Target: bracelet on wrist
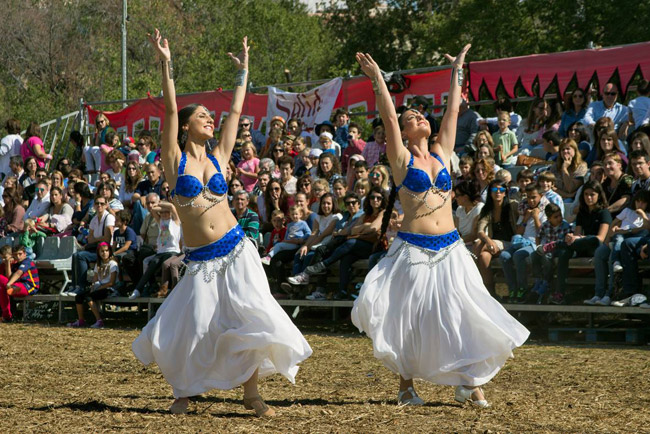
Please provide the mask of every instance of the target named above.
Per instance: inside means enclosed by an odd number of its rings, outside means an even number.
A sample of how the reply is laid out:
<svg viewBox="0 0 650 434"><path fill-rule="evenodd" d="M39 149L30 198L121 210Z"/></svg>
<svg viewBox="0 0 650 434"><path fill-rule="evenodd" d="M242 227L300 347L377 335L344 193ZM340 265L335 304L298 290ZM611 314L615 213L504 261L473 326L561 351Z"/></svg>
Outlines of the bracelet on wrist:
<svg viewBox="0 0 650 434"><path fill-rule="evenodd" d="M246 78L247 70L245 69L239 69L235 77L235 87L244 86Z"/></svg>
<svg viewBox="0 0 650 434"><path fill-rule="evenodd" d="M161 69L164 77L166 71L167 73L169 78L173 80L173 64L171 59L167 60L161 60L160 65L161 63Z"/></svg>

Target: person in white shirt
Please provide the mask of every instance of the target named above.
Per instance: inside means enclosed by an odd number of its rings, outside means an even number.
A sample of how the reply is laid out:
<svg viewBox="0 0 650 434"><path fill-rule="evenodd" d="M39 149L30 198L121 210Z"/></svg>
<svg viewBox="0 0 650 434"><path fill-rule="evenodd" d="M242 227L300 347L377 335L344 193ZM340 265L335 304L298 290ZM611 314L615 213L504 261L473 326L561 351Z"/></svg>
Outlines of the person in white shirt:
<svg viewBox="0 0 650 434"><path fill-rule="evenodd" d="M477 184L470 180L462 181L454 186L454 198L458 204L457 208L454 215L455 224L462 238L466 244L472 244L477 238L477 223L480 212L484 205L481 199L481 195Z"/></svg>
<svg viewBox="0 0 650 434"><path fill-rule="evenodd" d="M45 180L41 179L36 184L35 192L36 196L27 209L23 218L23 220L31 219L35 220L46 214L50 206L50 202L49 185Z"/></svg>
<svg viewBox="0 0 650 434"><path fill-rule="evenodd" d="M0 176L5 177L11 173L10 164L11 157L16 156L20 156L20 150L23 140L20 134L20 124L19 120L13 118L6 121L6 125L7 135L0 140Z"/></svg>

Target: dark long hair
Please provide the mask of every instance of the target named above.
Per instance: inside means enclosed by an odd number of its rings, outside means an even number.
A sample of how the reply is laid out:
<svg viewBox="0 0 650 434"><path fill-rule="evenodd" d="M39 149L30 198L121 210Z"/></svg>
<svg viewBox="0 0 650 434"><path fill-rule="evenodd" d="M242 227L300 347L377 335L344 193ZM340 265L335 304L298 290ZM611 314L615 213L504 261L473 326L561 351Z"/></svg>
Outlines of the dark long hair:
<svg viewBox="0 0 650 434"><path fill-rule="evenodd" d="M321 207L323 199L328 198L332 199L332 209L331 214L336 214L340 212L337 201L333 194L328 192L322 195L319 200L319 206L317 214L320 215L324 215L322 211L322 207Z"/></svg>
<svg viewBox="0 0 650 434"><path fill-rule="evenodd" d="M509 220L510 216L510 204L508 200L509 194L509 189L507 185L504 181L498 179L494 179L488 186L488 191L485 205L481 210L479 214L479 219L491 215L495 207L495 203L491 196L491 189L494 188L502 187L506 189L504 196L504 201L502 207L501 218L501 222L504 223ZM505 216L506 220L503 220Z"/></svg>
<svg viewBox="0 0 650 434"><path fill-rule="evenodd" d="M364 202L363 210L365 216L369 216L373 214L374 210L371 205L370 196L373 193L377 193L381 195L382 199L380 207L380 210L386 210L388 205L388 199L385 193L381 187L376 186L371 188L366 196L366 200ZM383 225L383 219L382 221L382 227Z"/></svg>
<svg viewBox="0 0 650 434"><path fill-rule="evenodd" d="M271 188L273 184L277 184L281 189L280 197L278 205L282 211L287 210L288 206L288 195L285 190L280 181L272 178L268 183L266 189L264 193L264 199L266 210L267 217L267 221L271 221L271 215L274 210L272 207L272 201L271 196L272 188Z"/></svg>
<svg viewBox="0 0 650 434"><path fill-rule="evenodd" d="M598 210L606 208L609 206L606 194L601 184L597 181L593 180L585 183L579 198L579 213L589 214L589 208L584 199L584 194L586 190L590 189L594 191L598 196L598 200L595 206Z"/></svg>
<svg viewBox="0 0 650 434"><path fill-rule="evenodd" d="M177 138L179 147L184 150L187 138L187 136L183 137L183 131L182 127L189 123L189 119L199 107L203 105L194 103L196 104L191 104L185 107L178 112L178 127Z"/></svg>

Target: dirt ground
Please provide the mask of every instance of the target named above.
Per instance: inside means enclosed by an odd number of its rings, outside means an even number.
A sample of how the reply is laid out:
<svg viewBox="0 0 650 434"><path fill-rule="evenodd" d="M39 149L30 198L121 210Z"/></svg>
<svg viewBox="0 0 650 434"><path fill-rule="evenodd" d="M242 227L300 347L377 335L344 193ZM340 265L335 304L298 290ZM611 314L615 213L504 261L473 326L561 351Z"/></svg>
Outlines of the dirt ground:
<svg viewBox="0 0 650 434"><path fill-rule="evenodd" d="M557 346L531 342L518 350L499 375L484 388L493 408L483 410L454 402L452 388L417 382L415 386L428 405L417 408L396 406L397 379L373 357L371 342L348 327L340 329L301 327L315 352L301 367L295 387L278 375L261 380L261 394L279 415L271 420L257 419L241 405L242 390L214 391L193 399L189 415L173 416L166 411L172 400L171 391L156 366L144 367L133 356L129 346L138 334L136 329L75 330L39 324L0 324L0 418L4 432L234 432L393 433L430 432L650 432L648 379L650 375L649 347L619 347Z"/></svg>

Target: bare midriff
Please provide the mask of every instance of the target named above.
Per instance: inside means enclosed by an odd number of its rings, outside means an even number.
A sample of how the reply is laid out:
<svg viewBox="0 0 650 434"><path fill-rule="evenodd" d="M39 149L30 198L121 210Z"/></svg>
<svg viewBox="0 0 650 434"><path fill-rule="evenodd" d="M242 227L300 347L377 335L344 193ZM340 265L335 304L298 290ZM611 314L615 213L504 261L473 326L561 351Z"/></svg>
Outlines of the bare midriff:
<svg viewBox="0 0 650 434"><path fill-rule="evenodd" d="M181 221L184 244L188 247L197 247L212 243L220 238L233 227L238 223L230 210L227 199L226 199L207 210L199 207L180 207L176 205L176 198L174 198L174 202ZM194 204L199 205L209 206L210 202L199 196ZM181 197L180 199L182 203L188 199Z"/></svg>

